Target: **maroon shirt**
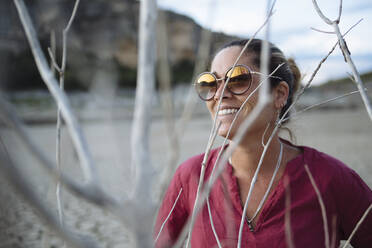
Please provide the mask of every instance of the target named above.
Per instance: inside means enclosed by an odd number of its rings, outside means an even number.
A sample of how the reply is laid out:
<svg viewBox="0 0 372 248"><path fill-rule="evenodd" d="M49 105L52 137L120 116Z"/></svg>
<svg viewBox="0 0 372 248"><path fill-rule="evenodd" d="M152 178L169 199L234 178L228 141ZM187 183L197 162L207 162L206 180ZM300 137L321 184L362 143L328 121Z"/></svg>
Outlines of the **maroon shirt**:
<svg viewBox="0 0 372 248"><path fill-rule="evenodd" d="M291 230L295 247L325 247L325 238L321 210L317 196L303 165L307 164L321 193L325 206L327 215L330 243L334 242L335 248L339 246L340 240L347 239L361 217L372 202L372 191L355 172L336 159L314 149L306 147L301 147L303 153L287 163L284 173L278 184L269 195L257 220L255 230L251 232L246 221L243 230L242 247L258 248L277 247L287 247L284 221L286 192L283 178L287 177L289 181L291 203L290 204ZM182 191L174 209L164 227L156 243L156 247L166 247L176 241L186 221L191 215L194 204L203 154L191 158L179 166L168 188L159 211L155 226L155 236L157 235L161 226L168 215L181 189ZM227 163L221 178L216 183L211 191L209 199L213 221L220 241L223 247L237 247L238 232L242 213L242 206L238 186L231 165ZM191 244L192 248L203 247L217 247L217 242L213 233L207 207L205 206L198 216L192 234ZM372 247L372 210L356 233L351 243L355 248ZM209 178L219 150L215 149L210 154L206 167L205 180Z"/></svg>

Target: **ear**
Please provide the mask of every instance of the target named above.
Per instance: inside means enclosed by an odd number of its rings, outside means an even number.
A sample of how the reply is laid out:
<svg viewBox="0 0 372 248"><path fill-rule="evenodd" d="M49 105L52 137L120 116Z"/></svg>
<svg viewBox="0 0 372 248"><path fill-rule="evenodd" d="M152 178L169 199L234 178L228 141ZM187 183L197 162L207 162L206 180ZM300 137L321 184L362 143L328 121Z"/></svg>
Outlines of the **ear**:
<svg viewBox="0 0 372 248"><path fill-rule="evenodd" d="M288 84L284 81L281 81L273 90L273 101L275 108L280 109L284 107L287 102L288 97L289 93L289 88Z"/></svg>

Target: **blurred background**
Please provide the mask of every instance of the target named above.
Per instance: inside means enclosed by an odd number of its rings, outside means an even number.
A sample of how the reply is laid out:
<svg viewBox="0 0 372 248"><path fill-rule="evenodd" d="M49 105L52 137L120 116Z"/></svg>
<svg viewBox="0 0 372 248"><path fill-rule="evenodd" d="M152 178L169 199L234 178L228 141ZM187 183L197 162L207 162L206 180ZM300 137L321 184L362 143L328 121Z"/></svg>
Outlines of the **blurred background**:
<svg viewBox="0 0 372 248"><path fill-rule="evenodd" d="M65 87L74 110L83 128L98 168L99 176L106 189L112 193L120 196L130 191L133 174L130 164L130 140L137 71L139 1L123 0L93 0L80 2L77 14L68 36L67 65L65 77ZM266 2L240 0L224 1L219 0L179 1L159 0L159 12L164 13L167 36L167 59L170 64L173 112L172 116L177 126L190 92L196 98L190 88L203 31L211 31L209 54L213 54L221 45L233 39L250 37L264 21ZM38 72L13 2L9 0L2 0L0 4L0 87L3 97L13 104L16 112L25 123L30 134L50 159L55 160L55 140L56 104L47 90ZM294 144L311 146L337 157L358 172L368 185L372 187L372 173L370 147L372 136L372 125L358 93L296 116L289 125L295 136ZM311 27L327 31L332 29L321 21L309 1L297 1L283 0L277 2L271 26L270 38L287 56L294 57L304 75L303 84L307 81L319 62L328 52L338 39L333 35L313 31ZM32 208L14 191L5 178L1 178L0 197L0 247L63 247L63 242L50 231L39 219ZM114 217L63 190L66 225L82 235L91 236L104 247L131 247L125 229ZM372 3L368 0L345 0L341 25L343 33L362 18L362 22L347 35L346 41L371 98L372 72L372 29ZM337 48L322 67L314 81L313 86L307 90L296 107L296 111L357 89L347 74L351 72ZM62 31L70 17L74 0L35 0L26 2L45 53L51 45L51 33L55 33L57 60L60 64ZM55 209L55 183L45 172L12 131L2 126L1 136L13 160L22 164L35 189L50 207ZM193 114L178 139L180 149L177 164L191 156L204 152L212 123L203 102L196 100ZM169 141L170 130L166 124L161 90L157 79L156 93L153 97L151 140L151 159L159 171L171 160L173 146ZM62 168L74 178L82 178L75 152L67 132L63 128L62 143ZM318 3L331 20L337 16L338 6L333 0ZM220 144L222 139L218 139L216 145ZM262 32L257 37L264 37Z"/></svg>

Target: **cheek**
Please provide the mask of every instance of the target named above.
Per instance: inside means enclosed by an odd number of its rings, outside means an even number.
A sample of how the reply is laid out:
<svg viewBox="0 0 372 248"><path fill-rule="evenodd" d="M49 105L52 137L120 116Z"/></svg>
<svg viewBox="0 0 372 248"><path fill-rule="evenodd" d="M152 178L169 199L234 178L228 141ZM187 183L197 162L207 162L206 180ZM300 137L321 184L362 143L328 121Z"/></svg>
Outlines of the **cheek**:
<svg viewBox="0 0 372 248"><path fill-rule="evenodd" d="M245 116L247 116L253 109L256 105L257 104L257 100L256 95L255 95L251 97L243 107L242 110L242 114ZM241 105L243 105L244 101L242 101Z"/></svg>
<svg viewBox="0 0 372 248"><path fill-rule="evenodd" d="M255 105L248 101L244 106L242 109L242 113L245 117L246 116L251 112Z"/></svg>

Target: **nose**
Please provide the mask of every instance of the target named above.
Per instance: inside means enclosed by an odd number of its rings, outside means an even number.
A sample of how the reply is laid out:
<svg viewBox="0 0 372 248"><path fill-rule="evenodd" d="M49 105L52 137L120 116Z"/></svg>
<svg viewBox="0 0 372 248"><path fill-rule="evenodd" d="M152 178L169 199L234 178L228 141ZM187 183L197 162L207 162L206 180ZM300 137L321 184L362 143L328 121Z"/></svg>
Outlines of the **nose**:
<svg viewBox="0 0 372 248"><path fill-rule="evenodd" d="M224 92L223 91L223 89L225 85L225 79L224 79L220 78L222 79L217 79L217 89L215 94L214 97L215 100L219 100L222 95L222 98L227 98L231 96L231 94L227 87L226 88ZM222 93L222 91L223 92L223 96Z"/></svg>

